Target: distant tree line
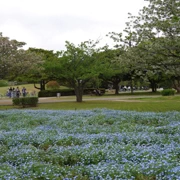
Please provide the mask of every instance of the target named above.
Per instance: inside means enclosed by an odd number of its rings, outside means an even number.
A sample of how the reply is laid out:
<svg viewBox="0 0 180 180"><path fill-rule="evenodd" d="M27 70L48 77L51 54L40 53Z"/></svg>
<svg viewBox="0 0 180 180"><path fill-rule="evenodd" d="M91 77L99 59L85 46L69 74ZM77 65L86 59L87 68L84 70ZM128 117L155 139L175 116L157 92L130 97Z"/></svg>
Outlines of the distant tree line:
<svg viewBox="0 0 180 180"><path fill-rule="evenodd" d="M119 84L125 81L128 81L132 93L136 82L148 84L154 93L156 92L158 85L160 85L165 88L175 88L179 94L180 92L180 8L180 1L174 0L149 0L149 5L140 10L138 15L134 16L129 13L129 20L126 24L126 28L121 32L110 32L106 35L114 40L115 44L114 48L111 48L107 45L103 47L98 47L98 41L89 40L76 45L67 41L65 43L66 50L54 52L53 50L47 50L35 48L23 49L24 44L26 43L15 40L11 40L0 33L0 64L1 68L0 75L0 79L33 82L35 87L44 90L46 83L51 80L55 80L68 87L74 88L77 102L82 102L83 92L84 88L89 87L101 87L111 83L115 89L115 93L119 94Z"/></svg>

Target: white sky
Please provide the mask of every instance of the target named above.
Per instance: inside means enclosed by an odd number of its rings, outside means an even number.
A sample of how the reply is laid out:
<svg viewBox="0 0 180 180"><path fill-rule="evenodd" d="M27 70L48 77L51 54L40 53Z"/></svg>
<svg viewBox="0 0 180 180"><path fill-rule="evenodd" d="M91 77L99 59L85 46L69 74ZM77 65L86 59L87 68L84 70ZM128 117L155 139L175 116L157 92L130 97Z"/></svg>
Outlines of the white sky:
<svg viewBox="0 0 180 180"><path fill-rule="evenodd" d="M136 15L143 6L147 5L147 1L143 0L0 0L0 32L2 32L4 36L24 42L28 45L24 47L44 48L43 49L59 51L64 49L65 41L69 41L75 44L78 44L89 39L94 40L101 39L101 44L103 45L111 43L111 40L104 36L110 32L121 32L125 28L125 24L128 20L128 12Z"/></svg>

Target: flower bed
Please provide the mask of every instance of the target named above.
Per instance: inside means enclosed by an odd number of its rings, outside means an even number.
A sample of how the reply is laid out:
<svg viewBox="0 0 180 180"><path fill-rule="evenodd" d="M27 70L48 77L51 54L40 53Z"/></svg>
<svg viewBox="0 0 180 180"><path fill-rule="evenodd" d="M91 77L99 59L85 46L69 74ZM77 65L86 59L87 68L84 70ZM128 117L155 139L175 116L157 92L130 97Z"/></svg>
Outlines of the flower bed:
<svg viewBox="0 0 180 180"><path fill-rule="evenodd" d="M179 141L180 133L180 112L154 113L148 112L123 111L103 109L95 109L93 110L73 111L33 110L14 110L0 111L0 179L79 179L90 179L94 180L109 179L177 179L180 177L180 145Z"/></svg>

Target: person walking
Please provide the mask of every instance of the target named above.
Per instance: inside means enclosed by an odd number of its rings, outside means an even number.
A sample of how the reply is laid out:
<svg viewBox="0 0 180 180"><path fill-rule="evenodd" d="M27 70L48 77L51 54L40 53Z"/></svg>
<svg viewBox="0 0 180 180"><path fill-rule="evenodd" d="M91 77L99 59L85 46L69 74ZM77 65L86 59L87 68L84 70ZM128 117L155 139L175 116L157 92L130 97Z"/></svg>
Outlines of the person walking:
<svg viewBox="0 0 180 180"><path fill-rule="evenodd" d="M20 96L20 91L18 86L16 89L16 97L19 98Z"/></svg>
<svg viewBox="0 0 180 180"><path fill-rule="evenodd" d="M24 86L22 89L22 94L24 98L26 95L26 88Z"/></svg>
<svg viewBox="0 0 180 180"><path fill-rule="evenodd" d="M13 90L11 86L9 89L9 98L13 97L12 96L12 92Z"/></svg>

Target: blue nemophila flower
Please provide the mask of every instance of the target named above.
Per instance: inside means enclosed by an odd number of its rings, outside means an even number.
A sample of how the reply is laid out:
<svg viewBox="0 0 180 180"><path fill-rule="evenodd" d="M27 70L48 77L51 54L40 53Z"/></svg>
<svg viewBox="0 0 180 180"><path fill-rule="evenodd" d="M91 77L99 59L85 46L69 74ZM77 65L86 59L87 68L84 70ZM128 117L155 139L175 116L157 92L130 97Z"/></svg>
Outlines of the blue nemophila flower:
<svg viewBox="0 0 180 180"><path fill-rule="evenodd" d="M144 178L169 179L178 179L180 170L179 161L180 153L179 131L180 133L180 112L174 112L159 113L145 112L125 111L102 109L96 109L92 110L75 111L53 110L14 110L0 111L1 118L0 121L0 179L39 179L99 179L135 179L140 177Z"/></svg>

